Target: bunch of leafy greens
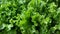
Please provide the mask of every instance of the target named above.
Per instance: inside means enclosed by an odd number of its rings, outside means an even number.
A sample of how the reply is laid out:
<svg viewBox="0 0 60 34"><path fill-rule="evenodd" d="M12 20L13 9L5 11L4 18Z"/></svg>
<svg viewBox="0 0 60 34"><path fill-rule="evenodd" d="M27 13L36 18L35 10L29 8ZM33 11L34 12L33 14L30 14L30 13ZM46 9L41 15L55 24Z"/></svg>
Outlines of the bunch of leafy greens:
<svg viewBox="0 0 60 34"><path fill-rule="evenodd" d="M0 34L60 34L60 3L59 5L60 1L60 0L0 0Z"/></svg>

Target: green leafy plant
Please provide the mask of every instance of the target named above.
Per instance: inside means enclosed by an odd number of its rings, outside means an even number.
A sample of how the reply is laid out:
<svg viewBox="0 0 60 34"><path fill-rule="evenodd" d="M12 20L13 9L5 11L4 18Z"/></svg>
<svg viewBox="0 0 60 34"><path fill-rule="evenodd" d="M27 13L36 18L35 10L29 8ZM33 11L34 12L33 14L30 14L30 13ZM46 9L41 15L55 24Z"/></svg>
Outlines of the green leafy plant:
<svg viewBox="0 0 60 34"><path fill-rule="evenodd" d="M59 5L60 1L60 0L0 0L0 34L60 34L60 3Z"/></svg>

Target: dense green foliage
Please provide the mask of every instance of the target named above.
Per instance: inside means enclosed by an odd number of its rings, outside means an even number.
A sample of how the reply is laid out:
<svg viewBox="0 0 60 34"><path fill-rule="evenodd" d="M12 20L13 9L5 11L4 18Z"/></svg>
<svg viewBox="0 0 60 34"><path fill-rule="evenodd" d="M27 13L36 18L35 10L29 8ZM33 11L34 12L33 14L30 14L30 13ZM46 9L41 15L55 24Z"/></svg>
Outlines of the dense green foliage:
<svg viewBox="0 0 60 34"><path fill-rule="evenodd" d="M58 0L0 0L0 34L60 34L60 3L59 5L60 1Z"/></svg>

